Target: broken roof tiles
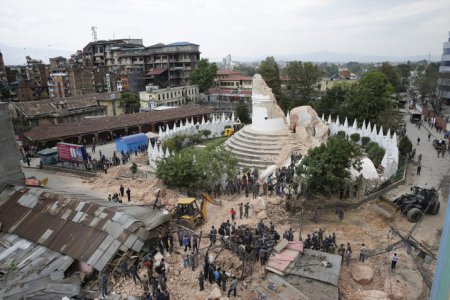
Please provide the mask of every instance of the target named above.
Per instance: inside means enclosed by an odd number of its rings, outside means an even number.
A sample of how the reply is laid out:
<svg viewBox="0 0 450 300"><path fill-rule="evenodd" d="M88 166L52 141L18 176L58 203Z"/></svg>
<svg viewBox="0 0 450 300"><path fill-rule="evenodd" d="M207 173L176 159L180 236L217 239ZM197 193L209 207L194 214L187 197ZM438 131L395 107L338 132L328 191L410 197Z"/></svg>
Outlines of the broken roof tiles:
<svg viewBox="0 0 450 300"><path fill-rule="evenodd" d="M64 255L32 242L26 240L14 234L4 233L0 232L0 269L3 274L0 278L0 299L29 299L45 295L45 299L60 299L64 296L77 296L80 292L80 281L76 279L64 279L64 273L71 265L75 261L71 257Z"/></svg>
<svg viewBox="0 0 450 300"><path fill-rule="evenodd" d="M88 196L23 187L5 186L0 193L0 216L1 230L7 232L16 234L21 237L78 260L87 263L100 272L115 255L118 249L131 249L139 253L148 237L156 235L150 231L170 220L170 215L162 211L155 211L147 206L142 206L131 208L127 205L114 203Z"/></svg>

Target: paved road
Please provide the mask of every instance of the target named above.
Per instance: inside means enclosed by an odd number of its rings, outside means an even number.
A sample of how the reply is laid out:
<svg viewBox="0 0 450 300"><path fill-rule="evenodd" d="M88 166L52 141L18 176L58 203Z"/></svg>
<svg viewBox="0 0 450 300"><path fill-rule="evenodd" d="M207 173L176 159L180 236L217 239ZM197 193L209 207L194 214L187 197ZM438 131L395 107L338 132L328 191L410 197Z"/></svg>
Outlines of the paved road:
<svg viewBox="0 0 450 300"><path fill-rule="evenodd" d="M51 189L75 193L85 194L105 199L107 199L107 195L103 192L97 189L93 189L89 184L86 184L86 180L79 177L65 174L60 174L53 172L40 169L30 168L23 168L23 171L26 177L34 176L41 179L48 177L48 182L47 187Z"/></svg>
<svg viewBox="0 0 450 300"><path fill-rule="evenodd" d="M407 130L406 134L412 142L416 152L415 160L409 164L406 184L390 192L389 197L395 197L407 192L412 185L416 185L420 187L429 188L433 187L440 188L443 179L448 180L450 173L450 153L446 153L444 158L437 157L437 153L432 144L432 140L436 138L443 138L443 133L437 133L435 129L430 128L427 124L423 124L420 130L413 124L409 123L409 113L405 113L405 119ZM437 240L436 237L437 230L442 229L448 204L448 188L444 187L440 189L441 208L438 215L425 215L419 226L417 228L414 235L419 241L424 241L430 245L436 245ZM422 153L422 169L420 175L416 175L417 167L417 156ZM428 142L428 133L432 134L430 142ZM417 145L417 137L422 141ZM402 222L403 229L408 230L404 226ZM409 224L411 229L414 224ZM449 184L444 182L444 186Z"/></svg>

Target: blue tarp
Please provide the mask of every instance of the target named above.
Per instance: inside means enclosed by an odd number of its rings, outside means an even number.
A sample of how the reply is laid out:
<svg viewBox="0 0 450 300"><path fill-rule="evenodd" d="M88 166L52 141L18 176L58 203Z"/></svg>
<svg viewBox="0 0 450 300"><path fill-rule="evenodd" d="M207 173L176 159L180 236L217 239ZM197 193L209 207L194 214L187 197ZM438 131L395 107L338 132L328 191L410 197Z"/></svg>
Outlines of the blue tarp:
<svg viewBox="0 0 450 300"><path fill-rule="evenodd" d="M123 151L125 153L129 152L133 152L136 150L138 150L141 145L148 145L148 137L143 133L138 133L140 134L136 134L119 138L115 140L116 147L116 151L119 153Z"/></svg>

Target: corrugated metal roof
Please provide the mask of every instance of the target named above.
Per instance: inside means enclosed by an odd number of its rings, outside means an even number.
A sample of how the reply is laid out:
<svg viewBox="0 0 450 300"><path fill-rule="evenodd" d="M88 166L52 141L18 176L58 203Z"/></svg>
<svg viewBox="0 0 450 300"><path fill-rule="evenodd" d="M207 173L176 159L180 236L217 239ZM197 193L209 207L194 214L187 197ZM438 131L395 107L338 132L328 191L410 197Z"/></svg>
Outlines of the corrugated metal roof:
<svg viewBox="0 0 450 300"><path fill-rule="evenodd" d="M342 259L340 255L331 254L323 252L308 249L304 249L304 256L298 256L296 260L294 265L289 267L286 271L287 273L313 279L332 284L337 286L340 272L341 262ZM323 260L331 263L331 267L326 267L320 264Z"/></svg>
<svg viewBox="0 0 450 300"><path fill-rule="evenodd" d="M11 186L4 189L0 194L0 222L2 226L2 230L10 232L81 261L86 262L96 269L101 271L114 256L118 249L132 249L137 252L141 250L145 241L151 234L146 230L152 230L170 220L170 216L158 210L154 211L150 206L140 206L132 207L87 196L39 189L19 188Z"/></svg>
<svg viewBox="0 0 450 300"><path fill-rule="evenodd" d="M0 269L6 272L0 279L0 299L15 299L32 298L36 295L47 295L46 299L52 299L53 297L47 294L51 294L60 299L64 296L75 296L79 294L80 290L80 284L79 280L68 279L63 279L64 273L69 267L73 263L74 259L19 237L13 234L5 233L0 233ZM13 262L17 263L15 269L10 269Z"/></svg>

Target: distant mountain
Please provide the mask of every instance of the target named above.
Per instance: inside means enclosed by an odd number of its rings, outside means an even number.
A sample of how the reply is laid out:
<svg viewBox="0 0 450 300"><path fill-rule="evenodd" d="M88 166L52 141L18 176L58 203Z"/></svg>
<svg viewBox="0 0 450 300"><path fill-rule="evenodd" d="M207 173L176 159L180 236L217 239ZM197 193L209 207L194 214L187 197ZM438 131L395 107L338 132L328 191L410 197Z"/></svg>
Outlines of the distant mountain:
<svg viewBox="0 0 450 300"><path fill-rule="evenodd" d="M315 52L299 54L275 56L277 60L284 61L297 60L319 62L347 62L351 61L362 62L382 62L387 61L394 62L413 61L417 61L421 60L428 59L428 54L420 55L409 56L381 55L364 55L352 53L340 53L328 51L322 51L318 52ZM433 61L440 61L440 56L435 55L431 55L430 58Z"/></svg>
<svg viewBox="0 0 450 300"><path fill-rule="evenodd" d="M327 62L344 63L352 61L359 62L385 62L383 61L396 62L411 61L428 60L428 54L411 56L377 55L364 55L352 53L341 53L329 51L321 51L319 52L314 52L298 54L282 55L274 55L276 60L279 62L296 60L318 62ZM266 57L243 57L236 55L232 55L233 61L248 62L262 61ZM436 55L431 55L431 61L440 61L440 56ZM222 60L218 58L214 58L210 61L222 62Z"/></svg>
<svg viewBox="0 0 450 300"><path fill-rule="evenodd" d="M351 61L362 62L379 62L388 61L392 62L413 61L428 59L428 54L409 56L377 55L364 55L352 53L341 53L329 51L321 51L315 52L297 54L281 55L274 55L278 62L297 60L319 62L330 62L343 63ZM0 50L3 54L3 57L6 65L11 65L26 64L25 56L29 56L34 59L40 59L44 61L44 63L49 63L49 58L59 56L61 56L69 58L72 53L73 55L76 51L49 48L34 48L14 47L3 44L0 44ZM254 62L263 60L266 57L245 57L237 55L233 55L232 57L234 61L246 62ZM209 61L222 63L222 58L216 57L209 57ZM431 61L440 61L440 56L436 55L431 55Z"/></svg>
<svg viewBox="0 0 450 300"><path fill-rule="evenodd" d="M49 48L38 48L12 47L4 44L0 44L0 50L3 54L3 58L6 65L20 65L26 63L26 56L29 56L34 59L39 59L48 64L51 57L61 56L69 58L72 53L73 55L76 51L65 50Z"/></svg>

